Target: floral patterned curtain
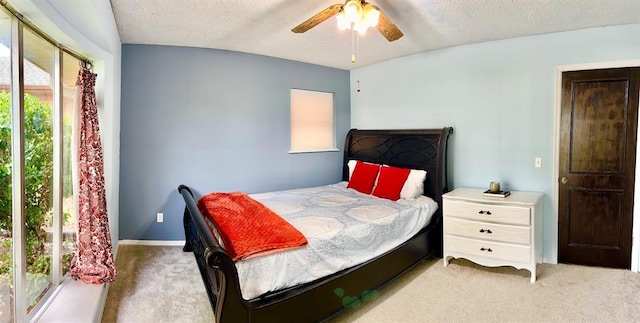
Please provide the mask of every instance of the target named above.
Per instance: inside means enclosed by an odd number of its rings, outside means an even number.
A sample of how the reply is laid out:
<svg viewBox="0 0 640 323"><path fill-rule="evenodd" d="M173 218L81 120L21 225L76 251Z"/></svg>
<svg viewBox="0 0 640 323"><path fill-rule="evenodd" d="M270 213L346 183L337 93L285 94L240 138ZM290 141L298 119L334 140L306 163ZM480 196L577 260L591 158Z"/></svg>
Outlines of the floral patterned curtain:
<svg viewBox="0 0 640 323"><path fill-rule="evenodd" d="M74 117L72 157L73 168L74 196L78 228L75 255L70 265L69 274L72 278L90 284L101 284L115 280L116 272L113 256L107 212L103 164L103 154L99 130L98 115L95 90L95 83L97 75L85 67L80 70L76 82L76 104Z"/></svg>

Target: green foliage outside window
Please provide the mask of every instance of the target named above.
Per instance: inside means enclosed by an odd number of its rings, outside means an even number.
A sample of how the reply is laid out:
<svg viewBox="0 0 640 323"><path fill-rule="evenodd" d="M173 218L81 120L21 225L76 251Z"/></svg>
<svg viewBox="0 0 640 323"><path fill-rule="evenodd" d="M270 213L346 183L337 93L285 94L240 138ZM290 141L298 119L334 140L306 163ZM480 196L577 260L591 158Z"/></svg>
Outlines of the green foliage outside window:
<svg viewBox="0 0 640 323"><path fill-rule="evenodd" d="M51 258L45 254L47 234L44 228L52 226L46 220L52 209L53 157L53 117L51 107L46 103L41 103L37 97L25 92L24 99L24 124L25 134L24 152L25 164L25 222L26 254L27 272L36 273L48 273L51 266ZM12 169L11 146L11 95L7 92L0 92L0 250L10 246L12 230ZM3 252L0 256L0 277L12 274L12 252Z"/></svg>

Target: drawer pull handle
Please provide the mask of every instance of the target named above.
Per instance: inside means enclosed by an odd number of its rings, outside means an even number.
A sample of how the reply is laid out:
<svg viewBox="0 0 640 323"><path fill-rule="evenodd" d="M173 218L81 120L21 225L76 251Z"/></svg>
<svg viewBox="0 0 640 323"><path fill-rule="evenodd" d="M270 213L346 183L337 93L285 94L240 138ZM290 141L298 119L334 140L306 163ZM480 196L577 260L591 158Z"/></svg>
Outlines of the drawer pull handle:
<svg viewBox="0 0 640 323"><path fill-rule="evenodd" d="M493 214L491 212L487 210L487 211L480 210L478 213L481 214L485 214L489 215Z"/></svg>
<svg viewBox="0 0 640 323"><path fill-rule="evenodd" d="M480 229L479 232L482 233L492 234L492 231L489 229L484 230L486 229Z"/></svg>
<svg viewBox="0 0 640 323"><path fill-rule="evenodd" d="M492 252L492 249L490 248L485 248L484 247L480 248L480 251L483 251Z"/></svg>

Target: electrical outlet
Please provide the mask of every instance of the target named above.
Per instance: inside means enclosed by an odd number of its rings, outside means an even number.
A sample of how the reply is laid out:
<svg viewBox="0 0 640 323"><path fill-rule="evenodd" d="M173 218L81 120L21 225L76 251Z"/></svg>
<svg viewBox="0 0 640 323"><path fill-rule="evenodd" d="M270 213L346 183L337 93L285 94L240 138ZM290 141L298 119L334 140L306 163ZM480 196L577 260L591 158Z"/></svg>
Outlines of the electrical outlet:
<svg viewBox="0 0 640 323"><path fill-rule="evenodd" d="M535 168L541 168L541 157L536 157L535 160Z"/></svg>
<svg viewBox="0 0 640 323"><path fill-rule="evenodd" d="M157 213L157 221L158 223L162 223L163 221L163 213Z"/></svg>

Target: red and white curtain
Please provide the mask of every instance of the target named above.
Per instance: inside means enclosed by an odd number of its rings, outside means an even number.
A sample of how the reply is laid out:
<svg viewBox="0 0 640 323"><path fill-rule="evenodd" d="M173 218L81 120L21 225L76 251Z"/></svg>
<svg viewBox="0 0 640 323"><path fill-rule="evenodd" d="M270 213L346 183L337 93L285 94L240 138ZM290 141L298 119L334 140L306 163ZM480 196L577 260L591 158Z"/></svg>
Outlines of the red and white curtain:
<svg viewBox="0 0 640 323"><path fill-rule="evenodd" d="M106 201L102 147L99 128L95 89L96 75L89 68L82 68L79 72L76 83L76 100L72 140L72 164L74 201L75 205L78 230L75 255L70 265L69 274L72 278L90 284L101 284L114 281L116 276L116 270L113 256L107 212Z"/></svg>

